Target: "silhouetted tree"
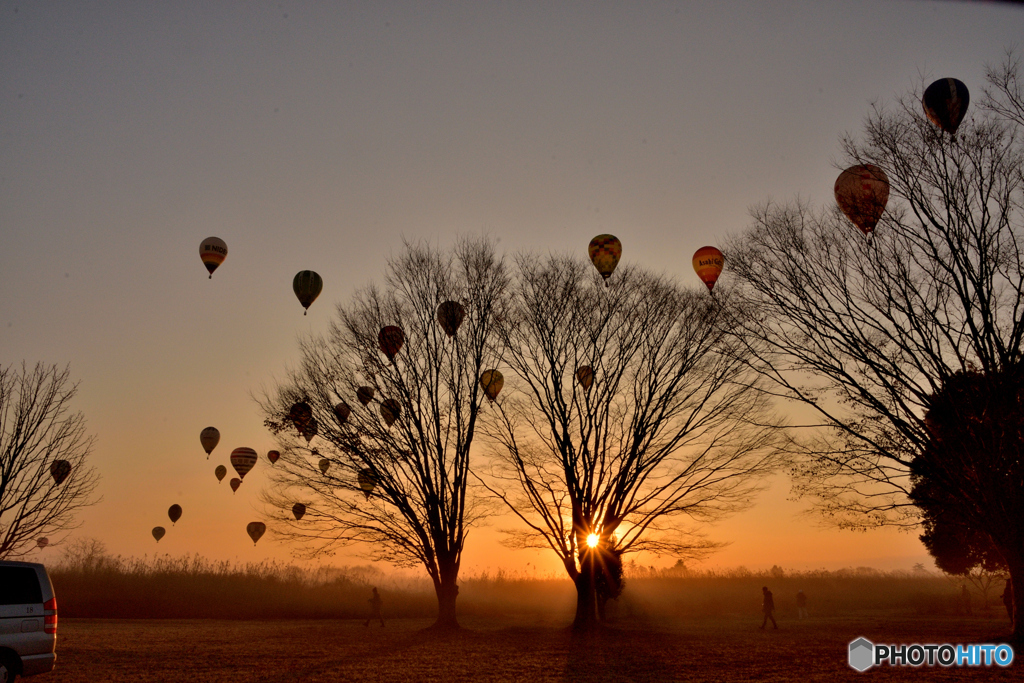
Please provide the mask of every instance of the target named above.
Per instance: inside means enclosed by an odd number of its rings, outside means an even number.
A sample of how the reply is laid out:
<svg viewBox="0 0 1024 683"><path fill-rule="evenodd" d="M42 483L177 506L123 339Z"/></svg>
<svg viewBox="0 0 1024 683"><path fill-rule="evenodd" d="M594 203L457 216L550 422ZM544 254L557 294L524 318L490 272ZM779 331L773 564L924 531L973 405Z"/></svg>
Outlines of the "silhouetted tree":
<svg viewBox="0 0 1024 683"><path fill-rule="evenodd" d="M87 435L83 414L69 412L78 386L71 382L69 369L37 364L31 371L23 363L20 369L12 367L0 368L0 559L11 559L23 556L37 548L37 539L43 535L48 537L76 528L75 515L81 508L98 502L93 496L99 475L87 464L95 439Z"/></svg>
<svg viewBox="0 0 1024 683"><path fill-rule="evenodd" d="M433 583L439 605L437 627L457 627L456 606L458 579L467 528L481 512L467 498L468 471L483 394L479 381L482 371L495 367L499 354L492 328L507 286L506 268L490 242L465 240L448 254L422 245L406 245L404 252L388 264L385 290L371 287L359 292L348 306L338 306L337 318L326 336L312 335L301 342L301 364L275 394L262 400L268 426L281 438L282 458L271 471L271 486L264 497L277 511L272 528L311 555L328 553L343 545L361 544L370 558L404 566L423 565ZM453 337L439 323L438 306L446 301L458 302L465 314ZM405 342L391 360L382 352L378 335L385 326L401 327ZM318 427L311 441L301 437L310 415ZM365 408L357 398L361 387L372 388L373 398ZM295 403L307 403L310 413L296 422ZM306 505L305 517L296 521L291 510L296 502ZM344 420L334 409L342 401L351 411ZM445 320L450 328L456 319L451 315Z"/></svg>
<svg viewBox="0 0 1024 683"><path fill-rule="evenodd" d="M767 414L764 394L746 390L753 377L729 340L724 323L735 315L728 297L684 290L668 279L621 266L607 289L591 265L569 257L520 257L510 312L501 326L506 362L513 374L486 419L488 433L501 444L483 484L527 526L524 530L507 531L507 542L514 547L551 548L559 557L578 590L574 629L587 631L596 625L601 601L619 594L623 553L645 550L688 558L714 548L694 529L682 528L683 521L699 524L718 519L747 505L772 466L771 431L761 425Z"/></svg>
<svg viewBox="0 0 1024 683"><path fill-rule="evenodd" d="M932 440L924 418L932 399L957 375L971 369L986 377L1010 370L1020 362L1024 327L1024 112L1014 59L990 71L985 96L952 137L926 119L917 93L890 109L876 105L866 121L864 140L848 137L842 143L849 162L879 165L891 182L889 205L870 242L835 209L814 212L806 204L767 206L754 212L754 225L725 251L730 272L739 280L746 306L761 313L737 325L738 337L768 349L752 348L773 385L772 392L809 407L818 418L807 426L817 428L788 445L800 464L795 469L798 493L813 497L818 508L840 526L917 525L922 515L910 497L912 465ZM962 488L950 487L943 493L966 502ZM1013 573L1017 559L1004 555Z"/></svg>

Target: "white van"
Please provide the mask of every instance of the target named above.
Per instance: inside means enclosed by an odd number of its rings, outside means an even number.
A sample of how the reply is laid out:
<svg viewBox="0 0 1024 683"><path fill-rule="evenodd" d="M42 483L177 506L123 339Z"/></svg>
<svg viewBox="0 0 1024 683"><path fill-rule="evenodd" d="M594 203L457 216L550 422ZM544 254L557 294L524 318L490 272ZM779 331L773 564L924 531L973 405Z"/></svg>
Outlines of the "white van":
<svg viewBox="0 0 1024 683"><path fill-rule="evenodd" d="M52 585L43 564L8 561L0 561L0 683L7 683L14 680L17 675L26 676L48 672L54 668L57 621L57 607Z"/></svg>

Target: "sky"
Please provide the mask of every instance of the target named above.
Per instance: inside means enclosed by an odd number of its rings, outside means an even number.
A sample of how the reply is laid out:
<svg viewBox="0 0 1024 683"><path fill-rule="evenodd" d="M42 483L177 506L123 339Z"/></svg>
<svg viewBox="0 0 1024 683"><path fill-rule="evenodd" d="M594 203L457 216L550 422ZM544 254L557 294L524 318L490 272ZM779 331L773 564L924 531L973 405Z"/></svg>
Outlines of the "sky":
<svg viewBox="0 0 1024 683"><path fill-rule="evenodd" d="M246 523L260 518L259 494L269 463L263 458L235 495L212 474L235 447L250 446L263 455L274 446L252 397L278 380L297 359L299 337L325 330L337 305L383 275L387 260L409 239L447 247L462 235L489 235L504 252L579 253L597 233L615 233L623 243L623 260L701 287L689 263L694 250L744 230L751 208L770 200L828 204L841 161L839 136L858 132L873 103L888 104L939 77L959 77L980 100L984 70L1024 37L1024 7L1004 3L923 1L627 2L68 2L0 0L0 365L42 362L69 366L80 387L75 402L98 441L91 460L101 475L101 502L83 512L73 537L100 539L113 554L197 553L212 559L290 561L291 549L267 536L255 547L244 533ZM930 561L915 535L888 530L860 533L822 529L780 474L749 510L709 529L712 539L730 543L705 566L802 569L862 566L901 570ZM497 531L516 523L499 520L469 534L463 571L559 571L554 554L503 549ZM295 272L310 269L323 275L324 291L305 316L290 287ZM198 244L209 235L226 240L230 254L211 280L199 259ZM208 461L198 440L201 429L217 425L223 439ZM364 563L355 549L327 559L334 564ZM185 512L172 529L165 510L174 502ZM158 546L149 534L156 524L169 529ZM59 545L40 552L44 562L59 557ZM646 557L642 563L667 567L671 558Z"/></svg>

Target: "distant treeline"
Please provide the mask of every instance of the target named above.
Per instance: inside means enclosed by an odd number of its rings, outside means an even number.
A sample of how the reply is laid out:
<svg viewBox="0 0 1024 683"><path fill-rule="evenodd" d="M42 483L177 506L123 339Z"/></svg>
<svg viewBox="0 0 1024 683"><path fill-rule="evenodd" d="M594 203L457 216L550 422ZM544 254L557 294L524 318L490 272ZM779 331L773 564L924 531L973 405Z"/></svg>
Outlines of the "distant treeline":
<svg viewBox="0 0 1024 683"><path fill-rule="evenodd" d="M366 618L371 585L381 589L385 618L433 618L437 607L429 581L385 574L368 566L312 569L271 562L237 564L211 561L198 556L126 558L107 555L97 543L90 549L82 545L49 568L62 617L103 618L215 618L223 619ZM683 616L708 617L760 613L762 585L773 590L779 618L796 617L796 591L806 592L810 617L843 615L861 611L888 611L923 614L953 614L963 609L959 583L946 577L920 572L885 572L864 568L833 571L785 572L777 567L768 572L751 572L742 568L729 571L690 571L681 565L657 571L630 563L626 568L626 587L622 596L608 606L610 619ZM572 620L576 594L569 578L500 572L466 577L460 582L459 613L468 617L523 617L546 621ZM993 615L1003 608L998 599L1001 582L986 596ZM973 608L980 612L985 598L971 586Z"/></svg>

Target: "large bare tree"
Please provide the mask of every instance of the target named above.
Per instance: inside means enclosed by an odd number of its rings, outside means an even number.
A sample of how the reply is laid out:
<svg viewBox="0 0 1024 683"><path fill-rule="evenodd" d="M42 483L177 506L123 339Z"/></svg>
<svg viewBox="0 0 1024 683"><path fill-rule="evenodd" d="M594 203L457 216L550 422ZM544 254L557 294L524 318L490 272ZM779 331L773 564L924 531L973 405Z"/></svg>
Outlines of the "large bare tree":
<svg viewBox="0 0 1024 683"><path fill-rule="evenodd" d="M589 264L570 257L520 257L511 312L501 326L510 379L487 419L488 431L498 443L492 469L481 480L523 523L526 529L506 532L511 546L549 548L557 554L577 589L576 630L588 631L598 623L601 600L617 593L623 553L643 550L683 557L702 554L713 547L694 525L718 519L747 505L772 466L772 430L767 428L767 407L762 393L746 390L752 377L746 364L737 359L723 323L735 315L728 297L684 290L669 279L622 267L607 289Z"/></svg>
<svg viewBox="0 0 1024 683"><path fill-rule="evenodd" d="M478 378L495 365L500 354L493 331L495 318L501 313L509 276L491 241L466 239L448 253L423 245L409 245L389 263L384 288L369 287L356 295L350 305L340 307L327 335L313 335L301 342L301 364L263 405L269 427L279 435L284 456L271 473L271 486L264 497L276 511L272 529L310 555L332 552L340 547L358 543L370 558L405 566L422 565L432 580L438 602L437 627L457 627L456 606L459 573L467 529L482 511L467 498L470 458L484 394ZM297 520L292 506L305 505L305 514Z"/></svg>
<svg viewBox="0 0 1024 683"><path fill-rule="evenodd" d="M95 438L87 434L83 414L71 412L71 403L78 387L70 379L70 369L36 364L31 370L23 363L20 367L0 367L0 560L21 557L36 549L38 539L64 533L76 527L75 515L81 508L98 502L93 496L99 476L88 464Z"/></svg>
<svg viewBox="0 0 1024 683"><path fill-rule="evenodd" d="M755 212L753 226L726 250L730 270L740 281L747 306L762 313L736 328L744 337L770 350L758 356L777 393L812 409L811 431L790 446L801 457L796 490L811 497L819 509L840 526L917 525L921 516L910 497L912 464L934 438L924 419L931 402L956 375L968 372L989 376L1012 371L1020 364L1024 326L1024 105L1013 56L999 68L990 69L983 99L952 136L926 119L917 92L891 107L875 106L867 118L863 135L842 140L847 163L874 164L886 173L892 188L888 206L870 242L835 209L814 210L805 204L768 205ZM1000 547L1016 582L1024 585L1024 549L1019 540Z"/></svg>

